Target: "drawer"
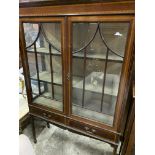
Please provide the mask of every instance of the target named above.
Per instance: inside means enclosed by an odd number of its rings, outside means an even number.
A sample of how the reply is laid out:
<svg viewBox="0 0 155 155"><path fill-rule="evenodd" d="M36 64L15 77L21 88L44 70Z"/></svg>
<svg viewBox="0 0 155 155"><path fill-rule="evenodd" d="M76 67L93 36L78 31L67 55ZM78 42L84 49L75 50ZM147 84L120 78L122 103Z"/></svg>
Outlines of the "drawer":
<svg viewBox="0 0 155 155"><path fill-rule="evenodd" d="M29 109L30 107L30 113L37 115L49 120L50 122L50 120L53 121L65 124L65 117L62 116L58 114L51 112L38 108L30 106Z"/></svg>
<svg viewBox="0 0 155 155"><path fill-rule="evenodd" d="M109 131L95 127L81 122L70 120L69 121L69 126L80 130L95 136L106 139L111 141L115 141L115 136L117 136L113 133Z"/></svg>

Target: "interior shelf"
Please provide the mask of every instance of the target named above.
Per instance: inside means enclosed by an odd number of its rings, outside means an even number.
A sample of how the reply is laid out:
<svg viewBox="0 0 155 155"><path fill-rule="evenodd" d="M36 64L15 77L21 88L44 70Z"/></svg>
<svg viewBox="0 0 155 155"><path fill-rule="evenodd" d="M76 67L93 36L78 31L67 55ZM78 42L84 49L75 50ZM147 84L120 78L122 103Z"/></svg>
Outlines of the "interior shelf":
<svg viewBox="0 0 155 155"><path fill-rule="evenodd" d="M41 48L37 48L37 53L45 54L49 54L49 49L44 47L39 47ZM55 55L61 55L61 53L54 49L51 49L51 53ZM30 52L34 53L34 48L28 48L27 51Z"/></svg>
<svg viewBox="0 0 155 155"><path fill-rule="evenodd" d="M102 93L103 83L103 75L105 75L101 72L92 72L92 73L88 75L85 79L85 90L94 92L98 93ZM117 96L119 84L119 77L118 75L110 74L106 74L106 80L105 84L104 93L110 95ZM83 89L83 80L79 81L81 82L78 82L72 86L75 88ZM95 80L93 78L94 76Z"/></svg>
<svg viewBox="0 0 155 155"><path fill-rule="evenodd" d="M106 59L106 55L101 54L93 52L88 52L86 57L88 58L86 59L95 59L104 60ZM108 56L108 60L111 61L123 62L123 58L120 57L113 54L109 54ZM49 54L49 49L42 47L44 48L37 48L37 52L43 54ZM76 58L83 58L84 56L85 55L81 52L80 52L73 54L73 57ZM54 49L51 50L51 51L53 55L61 55L61 53ZM34 52L34 48L28 48L27 51L30 52Z"/></svg>
<svg viewBox="0 0 155 155"><path fill-rule="evenodd" d="M39 91L37 94L33 92L33 94L37 99L38 95L39 97L43 97L48 99L52 99L52 96L50 92L45 92L40 95L39 96Z"/></svg>
<svg viewBox="0 0 155 155"><path fill-rule="evenodd" d="M87 52L86 58L89 59L96 59L105 60L106 59L106 55L101 54L99 53L91 52ZM113 61L123 62L123 58L116 56L113 54L114 55L110 54L108 56L108 60ZM83 58L84 56L85 55L81 52L80 52L73 54L73 57L76 58Z"/></svg>
<svg viewBox="0 0 155 155"><path fill-rule="evenodd" d="M74 115L82 116L82 117L94 120L97 121L101 121L99 122L105 123L111 125L112 125L113 121L113 117L112 116L97 112L91 110L85 109L81 107L73 105L72 109L72 113L74 113Z"/></svg>
<svg viewBox="0 0 155 155"><path fill-rule="evenodd" d="M41 95L39 96L50 99L51 101L52 99L53 101L51 92L46 92ZM61 96L58 94L54 94L54 101L55 100L61 102Z"/></svg>
<svg viewBox="0 0 155 155"><path fill-rule="evenodd" d="M41 72L39 74L39 80L45 82L51 83L51 74L49 72L45 71ZM56 84L62 85L62 79L61 74L57 73L53 73L53 83ZM79 82L83 79L80 77L74 77L73 84L74 85L78 82ZM30 78L36 80L37 80L37 74L35 74L35 75Z"/></svg>
<svg viewBox="0 0 155 155"><path fill-rule="evenodd" d="M52 98L52 96L50 92L46 92L44 93L40 96L45 97L46 97L50 99Z"/></svg>
<svg viewBox="0 0 155 155"><path fill-rule="evenodd" d="M44 93L41 95L40 95L33 100L33 103L36 103L41 105L46 106L50 108L55 108L53 109L61 110L62 112L63 108L62 103L60 100L57 100L61 98L59 97L61 96L55 95L55 99L52 99L51 95L52 96L50 92L46 92Z"/></svg>
<svg viewBox="0 0 155 155"><path fill-rule="evenodd" d="M42 71L44 72L40 72L39 75L39 80L45 82L51 83L51 73L50 73L46 71ZM61 74L57 73L53 73L53 83L56 84L62 85L62 78ZM35 75L31 77L31 79L38 80L37 78L37 74L35 74Z"/></svg>
<svg viewBox="0 0 155 155"><path fill-rule="evenodd" d="M103 81L103 75L105 75L101 72L92 72L92 73L88 75L85 79L85 89L86 91L90 91L98 93L102 93ZM104 93L110 95L117 96L119 84L119 77L118 75L110 74L106 74L106 80L105 84ZM39 73L39 77L40 81L51 83L51 74L49 72L45 71ZM74 88L83 89L83 79L80 77L73 76L73 83L72 83ZM55 73L53 73L53 83L56 84L62 85L62 79L61 74ZM30 78L36 80L37 80L37 75L35 75ZM96 83L92 78L95 77ZM94 83L92 82L94 81ZM97 77L99 78L96 78Z"/></svg>
<svg viewBox="0 0 155 155"><path fill-rule="evenodd" d="M95 93L94 96L90 97L92 98L86 99L85 99L84 103L84 107L82 108L87 109L93 111L106 114L110 116L113 116L114 114L116 101L115 99L117 98L112 98L106 101L103 101L103 106L102 113L101 110L101 98L95 98ZM72 103L74 105L80 107L82 107L80 100L81 102L80 98L79 100L77 99L71 99L73 100Z"/></svg>
<svg viewBox="0 0 155 155"><path fill-rule="evenodd" d="M52 108L62 111L63 110L62 105L62 103L58 101L45 98L41 96L37 97L33 102L44 106L46 106L50 108Z"/></svg>

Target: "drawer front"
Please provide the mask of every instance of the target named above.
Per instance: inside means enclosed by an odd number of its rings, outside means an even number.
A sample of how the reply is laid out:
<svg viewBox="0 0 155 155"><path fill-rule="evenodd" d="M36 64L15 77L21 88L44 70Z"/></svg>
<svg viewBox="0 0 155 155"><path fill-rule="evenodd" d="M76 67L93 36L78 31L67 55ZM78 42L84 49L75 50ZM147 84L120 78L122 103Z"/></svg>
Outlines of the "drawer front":
<svg viewBox="0 0 155 155"><path fill-rule="evenodd" d="M101 138L103 138L111 141L115 141L115 136L116 136L115 134L105 130L95 127L92 126L87 124L83 123L77 121L69 120L69 126L83 131L92 135L97 136Z"/></svg>
<svg viewBox="0 0 155 155"><path fill-rule="evenodd" d="M50 121L54 120L53 121L65 124L65 117L59 115L51 112L49 112L45 110L40 109L35 107L30 106L29 109L30 107L30 113L41 116L42 117L49 120L49 121L52 120Z"/></svg>

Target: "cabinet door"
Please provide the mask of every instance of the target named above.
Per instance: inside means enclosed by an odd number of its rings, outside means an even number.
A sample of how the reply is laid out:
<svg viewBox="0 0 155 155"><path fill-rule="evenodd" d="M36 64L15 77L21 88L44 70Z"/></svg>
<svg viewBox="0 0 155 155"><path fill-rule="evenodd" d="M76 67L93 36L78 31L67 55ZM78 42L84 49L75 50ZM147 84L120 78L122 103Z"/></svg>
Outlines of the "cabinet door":
<svg viewBox="0 0 155 155"><path fill-rule="evenodd" d="M50 108L55 109L59 111L63 111L64 107L63 105L64 101L63 96L64 92L63 71L63 53L64 55L63 48L63 39L62 37L64 32L63 29L64 25L63 22L63 18L37 18L33 19L28 19L22 20L25 40L25 51L27 59L27 67L29 71L29 75L31 94L32 103L38 104Z"/></svg>
<svg viewBox="0 0 155 155"><path fill-rule="evenodd" d="M119 92L120 91L119 87L121 82L125 80L123 78L124 73L123 68L125 61L127 61L127 49L131 48L127 46L130 39L129 34L131 33L132 21L132 17L118 16L119 17L101 16L91 16L83 17L69 17L70 40L71 44L70 53L71 66L70 67L71 79L70 96L71 94L70 103L71 108L70 113L72 117L83 118L83 120L95 122L109 126L113 127L116 120L115 116L122 111L120 111L121 100L118 100L119 95L123 98Z"/></svg>

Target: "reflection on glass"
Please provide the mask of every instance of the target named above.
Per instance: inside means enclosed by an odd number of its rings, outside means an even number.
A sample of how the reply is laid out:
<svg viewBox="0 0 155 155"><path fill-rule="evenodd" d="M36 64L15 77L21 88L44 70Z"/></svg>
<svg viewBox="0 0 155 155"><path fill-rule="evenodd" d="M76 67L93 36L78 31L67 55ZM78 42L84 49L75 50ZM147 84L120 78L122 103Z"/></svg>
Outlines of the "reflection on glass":
<svg viewBox="0 0 155 155"><path fill-rule="evenodd" d="M61 38L60 34L61 32L60 27L60 23L42 23L40 26L39 35L36 41L35 41L34 32L39 27L35 26L39 24L26 23L24 26L25 34L30 34L29 39L25 37L26 41L29 42L31 41L30 46L32 43L32 46L31 46L26 49L27 51L29 69L31 81L31 83L33 102L39 104L62 111L63 110L63 106L62 104L63 100L62 95L63 97L62 90L62 72L61 51Z"/></svg>
<svg viewBox="0 0 155 155"><path fill-rule="evenodd" d="M48 23L44 23L43 25L42 23L42 28L44 32L50 43L54 43L54 46L58 49L60 50L61 48L61 44L60 40L61 40L60 30L61 28L59 23L50 24Z"/></svg>
<svg viewBox="0 0 155 155"><path fill-rule="evenodd" d="M101 32L104 37L105 40L109 48L121 55L124 56L125 47L126 43L127 35L128 33L129 23L102 23L101 25L100 23Z"/></svg>
<svg viewBox="0 0 155 155"><path fill-rule="evenodd" d="M24 23L24 29L25 35L26 47L30 46L36 39L39 31L39 27L38 24ZM38 42L37 43L38 45Z"/></svg>
<svg viewBox="0 0 155 155"><path fill-rule="evenodd" d="M101 24L95 23L73 23L73 40L72 63L72 113L79 116L104 123L105 123L111 126L113 123L114 116L117 97L118 93L119 85L120 78L126 42L129 25L128 23L99 23Z"/></svg>

